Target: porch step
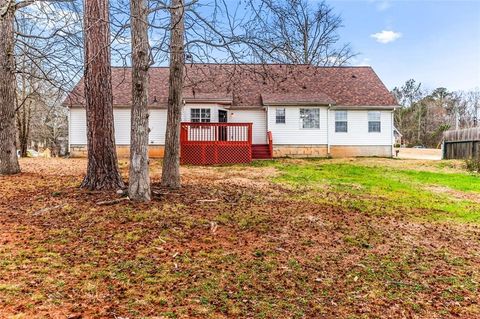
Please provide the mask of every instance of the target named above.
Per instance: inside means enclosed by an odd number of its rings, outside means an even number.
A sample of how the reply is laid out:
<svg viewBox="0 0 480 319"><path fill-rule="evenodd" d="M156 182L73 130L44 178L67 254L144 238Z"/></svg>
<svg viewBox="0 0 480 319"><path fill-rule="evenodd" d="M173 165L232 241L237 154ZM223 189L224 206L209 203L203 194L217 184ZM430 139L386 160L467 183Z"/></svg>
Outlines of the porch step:
<svg viewBox="0 0 480 319"><path fill-rule="evenodd" d="M252 158L255 159L271 159L272 157L270 153L269 145L267 144L255 144L253 145L252 146Z"/></svg>

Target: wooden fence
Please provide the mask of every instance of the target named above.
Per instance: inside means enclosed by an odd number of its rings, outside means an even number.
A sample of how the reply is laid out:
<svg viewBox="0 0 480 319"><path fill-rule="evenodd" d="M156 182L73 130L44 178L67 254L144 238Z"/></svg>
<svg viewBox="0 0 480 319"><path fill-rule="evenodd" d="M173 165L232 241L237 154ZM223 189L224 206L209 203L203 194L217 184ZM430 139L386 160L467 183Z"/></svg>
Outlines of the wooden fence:
<svg viewBox="0 0 480 319"><path fill-rule="evenodd" d="M465 129L448 131L444 133L443 156L444 159L461 159L480 158L480 127Z"/></svg>

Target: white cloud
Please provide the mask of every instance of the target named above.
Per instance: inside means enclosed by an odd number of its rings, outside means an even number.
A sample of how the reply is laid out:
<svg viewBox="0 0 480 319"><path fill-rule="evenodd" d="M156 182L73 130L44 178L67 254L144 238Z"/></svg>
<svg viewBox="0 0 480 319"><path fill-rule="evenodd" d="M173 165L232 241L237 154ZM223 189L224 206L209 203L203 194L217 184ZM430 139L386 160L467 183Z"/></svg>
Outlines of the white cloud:
<svg viewBox="0 0 480 319"><path fill-rule="evenodd" d="M384 11L391 7L391 3L388 1L379 1L381 2L377 3L376 7L378 11Z"/></svg>
<svg viewBox="0 0 480 319"><path fill-rule="evenodd" d="M375 39L376 39L377 42L385 44L388 43L393 42L401 37L403 35L399 32L392 31L386 30L382 30L381 32L375 33L370 36Z"/></svg>
<svg viewBox="0 0 480 319"><path fill-rule="evenodd" d="M369 2L375 5L377 11L384 11L388 9L392 6L392 4L390 0L369 0Z"/></svg>

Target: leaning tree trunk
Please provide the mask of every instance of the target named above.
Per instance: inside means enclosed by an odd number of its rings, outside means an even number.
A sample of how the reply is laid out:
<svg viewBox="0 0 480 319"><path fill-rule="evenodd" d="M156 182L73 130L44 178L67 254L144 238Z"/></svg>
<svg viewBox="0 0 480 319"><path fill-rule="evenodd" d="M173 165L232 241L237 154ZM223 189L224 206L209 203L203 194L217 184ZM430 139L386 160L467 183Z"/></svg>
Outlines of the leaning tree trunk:
<svg viewBox="0 0 480 319"><path fill-rule="evenodd" d="M11 1L5 0L0 0L0 95L0 175L6 175L20 173L16 147L15 103L16 97L15 64L14 55L14 7Z"/></svg>
<svg viewBox="0 0 480 319"><path fill-rule="evenodd" d="M130 0L131 10L132 65L132 94L131 127L130 162L129 175L129 186L128 190L130 199L141 201L150 201L151 196L149 172L148 145L149 132L148 97L148 72L150 60L147 23L148 13L147 14L148 6L146 0Z"/></svg>
<svg viewBox="0 0 480 319"><path fill-rule="evenodd" d="M108 0L84 0L84 34L85 56L85 69L84 73L87 129L87 137L88 157L87 174L80 186L91 190L109 190L123 188L124 184L119 173L116 150L114 132L113 105L111 74L110 46L109 11Z"/></svg>
<svg viewBox="0 0 480 319"><path fill-rule="evenodd" d="M174 189L180 187L180 156L179 152L180 146L180 128L182 101L182 94L184 78L184 0L172 0L171 17L170 61L169 89L168 106L167 125L165 145L165 153L163 163L162 182L162 186Z"/></svg>

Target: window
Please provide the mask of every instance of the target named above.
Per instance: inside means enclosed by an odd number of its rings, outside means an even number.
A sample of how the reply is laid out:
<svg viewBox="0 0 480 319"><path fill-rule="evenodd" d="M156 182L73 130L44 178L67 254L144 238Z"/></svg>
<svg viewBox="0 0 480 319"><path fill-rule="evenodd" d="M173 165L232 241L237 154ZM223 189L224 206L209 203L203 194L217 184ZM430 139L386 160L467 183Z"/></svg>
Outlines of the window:
<svg viewBox="0 0 480 319"><path fill-rule="evenodd" d="M211 118L210 109L201 108L203 109L197 108L192 108L191 111L191 122L196 122L209 123Z"/></svg>
<svg viewBox="0 0 480 319"><path fill-rule="evenodd" d="M381 132L381 121L380 119L381 115L380 111L371 111L369 112L368 113L368 131L371 132Z"/></svg>
<svg viewBox="0 0 480 319"><path fill-rule="evenodd" d="M286 123L285 108L276 108L276 124L284 124Z"/></svg>
<svg viewBox="0 0 480 319"><path fill-rule="evenodd" d="M335 132L348 132L347 111L336 111L335 114Z"/></svg>
<svg viewBox="0 0 480 319"><path fill-rule="evenodd" d="M320 128L319 109L317 108L305 109L307 108L301 108L300 111L301 128L306 129L316 129Z"/></svg>

